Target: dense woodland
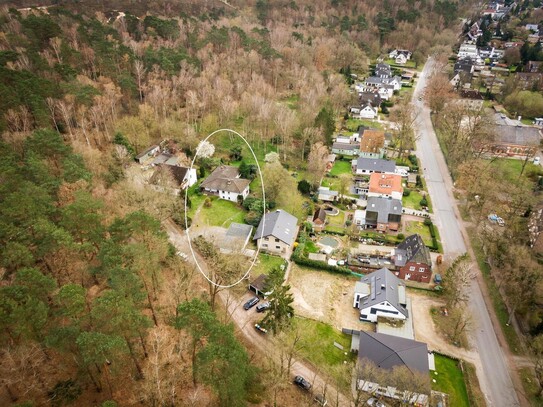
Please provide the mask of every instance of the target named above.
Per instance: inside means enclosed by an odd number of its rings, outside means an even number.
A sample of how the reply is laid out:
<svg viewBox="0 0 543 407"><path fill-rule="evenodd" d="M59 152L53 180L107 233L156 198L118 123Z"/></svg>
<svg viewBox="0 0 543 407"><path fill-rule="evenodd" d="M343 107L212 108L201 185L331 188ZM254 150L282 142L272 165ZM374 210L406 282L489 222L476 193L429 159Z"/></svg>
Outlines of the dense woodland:
<svg viewBox="0 0 543 407"><path fill-rule="evenodd" d="M229 126L243 132L257 146L269 146L278 152L283 165L300 165L317 142L329 143L337 117L342 117L351 98L343 71L366 74L370 59L393 47L413 49L415 61L423 62L428 53L449 48L458 35L460 11L467 6L450 1L257 1L214 1L169 2L126 1L82 3L57 0L47 11L19 11L15 8L35 4L22 1L0 10L0 125L2 131L0 170L0 405L26 405L150 405L239 406L272 400L266 385L271 375L265 362L257 370L254 353L239 341L220 309L211 310L211 296L202 280L177 257L162 225L183 206L177 198L136 188L125 176L126 164L146 146L164 139L174 139L190 157L201 137L218 128ZM281 405L293 405L293 399L274 388ZM279 185L280 169L273 173ZM125 10L124 18L112 9Z"/></svg>

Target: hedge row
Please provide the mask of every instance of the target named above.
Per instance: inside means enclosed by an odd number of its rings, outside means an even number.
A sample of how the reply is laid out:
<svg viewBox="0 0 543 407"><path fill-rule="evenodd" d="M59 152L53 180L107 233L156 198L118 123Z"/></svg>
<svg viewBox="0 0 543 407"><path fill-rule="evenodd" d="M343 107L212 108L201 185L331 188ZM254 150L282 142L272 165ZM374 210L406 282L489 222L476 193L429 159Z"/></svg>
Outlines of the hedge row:
<svg viewBox="0 0 543 407"><path fill-rule="evenodd" d="M298 247L293 253L291 257L292 261L299 265L318 269L340 274L351 274L351 270L345 267L333 266L327 264L323 262L315 260L311 260L300 255L299 252L297 254Z"/></svg>

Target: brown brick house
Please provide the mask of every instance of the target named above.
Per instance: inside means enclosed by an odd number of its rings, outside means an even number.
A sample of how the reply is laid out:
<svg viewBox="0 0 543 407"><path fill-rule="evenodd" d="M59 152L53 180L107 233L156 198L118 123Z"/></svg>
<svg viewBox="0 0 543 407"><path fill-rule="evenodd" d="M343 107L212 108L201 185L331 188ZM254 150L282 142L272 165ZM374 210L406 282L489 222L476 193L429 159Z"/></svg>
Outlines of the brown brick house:
<svg viewBox="0 0 543 407"><path fill-rule="evenodd" d="M420 235L414 234L406 238L403 242L399 244L394 253L394 263L396 267L395 275L404 280L409 280L426 283L430 282L432 274L432 263L429 249L425 245Z"/></svg>

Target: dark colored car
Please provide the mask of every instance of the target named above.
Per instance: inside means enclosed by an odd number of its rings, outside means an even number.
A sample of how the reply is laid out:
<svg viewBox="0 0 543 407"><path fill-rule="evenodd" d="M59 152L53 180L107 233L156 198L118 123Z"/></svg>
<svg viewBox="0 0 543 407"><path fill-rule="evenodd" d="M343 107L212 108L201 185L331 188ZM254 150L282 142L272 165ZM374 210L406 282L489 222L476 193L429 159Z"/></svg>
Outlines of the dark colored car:
<svg viewBox="0 0 543 407"><path fill-rule="evenodd" d="M308 391L311 389L312 385L305 379L301 376L297 375L299 376L295 376L293 383L295 384L302 389Z"/></svg>
<svg viewBox="0 0 543 407"><path fill-rule="evenodd" d="M256 311L260 313L265 311L270 308L270 302L265 302L260 304L256 307Z"/></svg>
<svg viewBox="0 0 543 407"><path fill-rule="evenodd" d="M268 332L267 329L257 323L256 325L255 323L255 329L263 333L267 333Z"/></svg>
<svg viewBox="0 0 543 407"><path fill-rule="evenodd" d="M246 310L248 310L254 306L259 302L259 298L257 297L253 297L244 304L243 308Z"/></svg>

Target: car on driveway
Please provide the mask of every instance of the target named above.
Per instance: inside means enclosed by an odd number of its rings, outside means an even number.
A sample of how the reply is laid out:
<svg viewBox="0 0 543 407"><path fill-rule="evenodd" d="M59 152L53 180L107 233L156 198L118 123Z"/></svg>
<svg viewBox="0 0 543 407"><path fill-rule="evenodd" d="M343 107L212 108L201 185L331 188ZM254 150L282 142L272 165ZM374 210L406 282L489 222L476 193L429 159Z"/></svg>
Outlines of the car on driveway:
<svg viewBox="0 0 543 407"><path fill-rule="evenodd" d="M244 304L243 308L246 310L248 310L254 306L260 301L258 297L253 297Z"/></svg>
<svg viewBox="0 0 543 407"><path fill-rule="evenodd" d="M256 325L255 323L255 329L262 333L264 333L264 334L268 332L267 329L257 323Z"/></svg>
<svg viewBox="0 0 543 407"><path fill-rule="evenodd" d="M265 311L270 308L271 303L267 301L265 302L260 304L256 307L256 311L260 313Z"/></svg>
<svg viewBox="0 0 543 407"><path fill-rule="evenodd" d="M293 383L302 389L306 391L308 391L311 389L312 385L306 379L299 375L294 377Z"/></svg>

